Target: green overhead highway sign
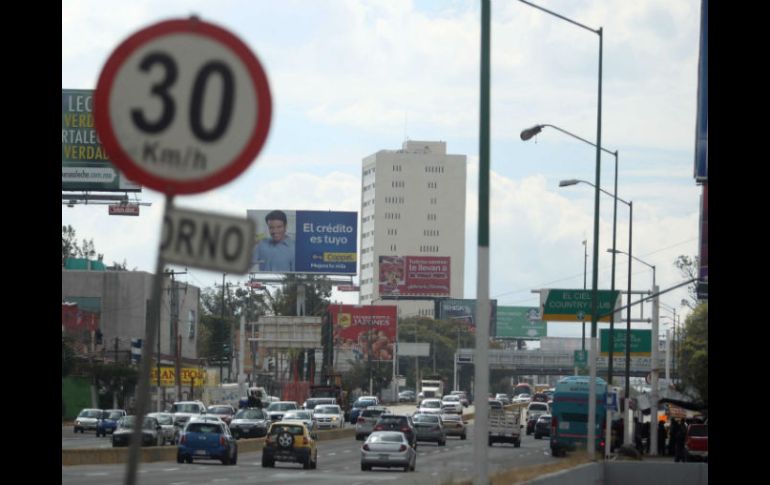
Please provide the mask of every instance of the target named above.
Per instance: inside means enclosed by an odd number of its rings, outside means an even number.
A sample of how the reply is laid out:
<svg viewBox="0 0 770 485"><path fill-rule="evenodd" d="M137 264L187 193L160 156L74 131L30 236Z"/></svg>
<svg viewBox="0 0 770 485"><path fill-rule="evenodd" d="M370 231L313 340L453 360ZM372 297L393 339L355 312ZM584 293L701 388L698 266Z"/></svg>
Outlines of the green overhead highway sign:
<svg viewBox="0 0 770 485"><path fill-rule="evenodd" d="M650 356L652 345L652 334L651 330L637 330L631 329L631 337L630 356ZM626 329L615 329L613 333L613 355L625 355L626 347ZM609 352L609 329L600 329L600 355L607 356Z"/></svg>
<svg viewBox="0 0 770 485"><path fill-rule="evenodd" d="M545 321L552 321L579 322L584 320L591 321L592 291L580 289L546 289L540 290L541 300L541 319ZM620 291L598 290L597 312L599 316L598 321L609 322L611 310L620 307ZM616 315L616 320L620 320L620 315Z"/></svg>

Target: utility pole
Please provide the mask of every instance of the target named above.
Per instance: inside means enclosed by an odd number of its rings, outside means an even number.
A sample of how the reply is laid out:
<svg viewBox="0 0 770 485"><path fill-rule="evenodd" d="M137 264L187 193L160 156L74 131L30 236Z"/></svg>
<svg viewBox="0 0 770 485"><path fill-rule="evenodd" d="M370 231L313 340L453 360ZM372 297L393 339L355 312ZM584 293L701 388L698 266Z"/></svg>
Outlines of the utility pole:
<svg viewBox="0 0 770 485"><path fill-rule="evenodd" d="M175 283L175 275L186 275L188 271L180 272L176 272L172 270L165 270L171 277L170 300L170 315L172 327L172 332L170 342L173 342L170 348L175 357L175 383L177 400L182 400L181 363L181 339L179 333L178 323L179 319L179 304L176 284Z"/></svg>
<svg viewBox="0 0 770 485"><path fill-rule="evenodd" d="M226 273L223 273L222 293L221 304L221 324L224 325L225 303L225 281ZM222 359L220 359L220 385L222 384L223 374ZM219 354L222 355L224 354Z"/></svg>

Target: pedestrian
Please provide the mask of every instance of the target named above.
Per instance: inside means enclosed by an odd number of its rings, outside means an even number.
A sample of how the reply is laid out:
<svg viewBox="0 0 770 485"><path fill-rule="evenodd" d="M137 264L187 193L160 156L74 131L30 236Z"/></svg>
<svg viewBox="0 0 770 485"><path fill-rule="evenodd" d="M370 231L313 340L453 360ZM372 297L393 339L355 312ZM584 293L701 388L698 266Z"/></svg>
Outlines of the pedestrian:
<svg viewBox="0 0 770 485"><path fill-rule="evenodd" d="M666 440L667 434L664 421L660 420L658 423L657 452L659 456L665 456L665 450Z"/></svg>
<svg viewBox="0 0 770 485"><path fill-rule="evenodd" d="M258 407L256 392L254 391L253 391L249 394L248 399L248 407ZM258 406L261 407L261 406L262 405Z"/></svg>
<svg viewBox="0 0 770 485"><path fill-rule="evenodd" d="M253 407L261 408L263 407L262 402L259 396L260 395L257 395L256 391L254 391L255 397L255 406Z"/></svg>
<svg viewBox="0 0 770 485"><path fill-rule="evenodd" d="M684 453L686 435L687 429L684 423L682 422L679 427L676 437L675 450L675 463L680 461L685 462L685 451Z"/></svg>
<svg viewBox="0 0 770 485"><path fill-rule="evenodd" d="M669 428L668 452L667 455L670 456L675 456L675 452L676 436L678 432L679 425L677 419L672 419Z"/></svg>

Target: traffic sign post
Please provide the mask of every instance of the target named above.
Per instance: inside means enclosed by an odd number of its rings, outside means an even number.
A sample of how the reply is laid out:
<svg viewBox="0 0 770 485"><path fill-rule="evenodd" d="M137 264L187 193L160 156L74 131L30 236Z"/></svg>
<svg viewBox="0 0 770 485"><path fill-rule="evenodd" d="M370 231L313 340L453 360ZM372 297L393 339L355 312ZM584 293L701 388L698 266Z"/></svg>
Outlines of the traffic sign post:
<svg viewBox="0 0 770 485"><path fill-rule="evenodd" d="M174 209L173 198L176 194L194 194L215 188L236 178L255 160L267 137L271 118L271 98L267 77L255 55L238 37L220 27L193 17L160 22L134 33L115 49L103 66L94 96L95 123L98 134L112 162L132 181L167 195L161 237L163 243L157 259L153 293L144 340L147 349L154 349L160 314L160 299L165 260L234 273L245 273L249 266L241 261L249 258L254 230L248 221ZM149 407L150 357L141 361L137 395L136 422L142 423ZM142 426L138 424L133 431L126 472L125 485L135 485Z"/></svg>

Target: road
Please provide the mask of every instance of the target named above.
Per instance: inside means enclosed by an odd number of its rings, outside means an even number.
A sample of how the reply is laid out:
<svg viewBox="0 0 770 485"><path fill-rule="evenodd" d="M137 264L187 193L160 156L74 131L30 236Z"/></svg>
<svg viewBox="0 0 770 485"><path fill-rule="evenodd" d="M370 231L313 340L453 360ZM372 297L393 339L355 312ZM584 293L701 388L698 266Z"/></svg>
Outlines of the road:
<svg viewBox="0 0 770 485"><path fill-rule="evenodd" d="M472 426L470 426L467 440L449 436L445 448L432 443L419 442L416 472L405 473L400 469L376 469L365 473L360 470L360 449L362 442L356 441L353 437L319 442L318 470L304 470L301 465L288 463L276 463L276 467L267 469L261 467L261 451L239 454L238 464L234 466L223 466L219 461L204 461L181 465L174 462L160 462L141 464L139 470L139 482L145 485L174 485L215 484L238 485L299 483L311 480L315 484L369 484L398 481L402 484L434 484L446 482L451 478L471 477L473 473L473 455ZM522 436L522 444L519 449L509 445L497 444L489 448L489 472L499 469L547 463L557 460L549 455L548 440L536 440L531 436ZM103 485L120 484L124 481L125 464L115 465L94 465L62 467L62 485Z"/></svg>

